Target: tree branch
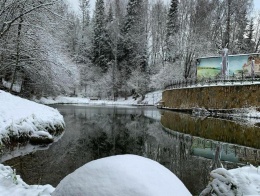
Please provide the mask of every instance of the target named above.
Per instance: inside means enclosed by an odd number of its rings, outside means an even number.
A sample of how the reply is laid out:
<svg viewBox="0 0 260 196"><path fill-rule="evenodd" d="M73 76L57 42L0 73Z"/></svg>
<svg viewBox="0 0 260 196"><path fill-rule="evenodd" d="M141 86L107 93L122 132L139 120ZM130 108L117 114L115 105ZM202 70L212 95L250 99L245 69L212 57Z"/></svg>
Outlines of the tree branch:
<svg viewBox="0 0 260 196"><path fill-rule="evenodd" d="M28 10L23 13L22 13L18 16L14 18L14 19L10 21L5 23L7 27L4 30L3 28L1 33L0 31L0 38L2 38L8 31L14 22L15 22L20 18L27 14L31 13L33 11L42 7L49 6L49 5L53 5L55 3L51 2L53 3L42 4L32 8Z"/></svg>

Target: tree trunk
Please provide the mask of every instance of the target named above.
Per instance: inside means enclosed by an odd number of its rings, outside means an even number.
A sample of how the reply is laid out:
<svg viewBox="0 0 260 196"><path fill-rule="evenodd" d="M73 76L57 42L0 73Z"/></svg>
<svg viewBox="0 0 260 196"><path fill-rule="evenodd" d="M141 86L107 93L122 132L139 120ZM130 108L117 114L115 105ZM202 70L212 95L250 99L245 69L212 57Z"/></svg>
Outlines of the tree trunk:
<svg viewBox="0 0 260 196"><path fill-rule="evenodd" d="M18 69L20 61L20 53L21 37L22 25L23 21L23 17L21 17L19 23L18 28L17 39L16 54L16 61L13 74L11 84L9 91L10 92L12 91L13 87L14 84L16 80L16 76Z"/></svg>
<svg viewBox="0 0 260 196"><path fill-rule="evenodd" d="M231 4L232 0L228 0L227 11L226 27L226 30L224 34L224 39L223 43L222 48L229 48L230 36L231 16Z"/></svg>

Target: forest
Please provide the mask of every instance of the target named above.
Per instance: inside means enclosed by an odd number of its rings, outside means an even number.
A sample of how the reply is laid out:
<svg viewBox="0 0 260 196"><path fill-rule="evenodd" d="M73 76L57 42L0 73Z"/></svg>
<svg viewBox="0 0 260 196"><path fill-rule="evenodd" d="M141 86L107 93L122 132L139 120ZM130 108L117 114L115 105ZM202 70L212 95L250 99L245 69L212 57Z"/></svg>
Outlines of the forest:
<svg viewBox="0 0 260 196"><path fill-rule="evenodd" d="M119 97L138 96L143 97L147 92L164 88L164 84L173 80L187 79L195 77L196 63L196 58L210 55L214 56L220 55L223 48L228 48L229 54L256 53L260 51L260 15L254 12L252 0L172 0L168 3L162 0L96 0L95 10L90 9L90 0L79 0L80 6L78 11L73 11L65 0L0 0L0 88L27 97L55 96L60 95L90 97L96 97L115 100Z"/></svg>

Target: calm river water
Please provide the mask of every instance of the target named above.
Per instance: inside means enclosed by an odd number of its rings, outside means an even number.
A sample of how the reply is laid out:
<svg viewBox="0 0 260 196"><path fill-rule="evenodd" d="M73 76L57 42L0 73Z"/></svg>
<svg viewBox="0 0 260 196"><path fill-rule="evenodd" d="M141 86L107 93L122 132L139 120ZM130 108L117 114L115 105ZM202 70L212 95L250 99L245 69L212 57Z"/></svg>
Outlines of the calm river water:
<svg viewBox="0 0 260 196"><path fill-rule="evenodd" d="M17 173L21 175L25 182L29 184L49 184L56 186L67 175L86 163L99 158L120 154L135 154L150 158L159 162L168 168L180 178L193 195L198 194L205 188L209 180L209 173L211 170L212 160L217 145L221 146L222 152L221 157L222 163L227 169L234 168L245 163L260 164L260 128L256 126L250 126L246 125L241 122L237 123L229 120L225 120L210 118L202 118L192 117L191 115L166 111L160 111L153 107L114 107L94 106L72 105L58 105L53 107L57 108L64 117L66 125L65 133L59 140L48 147L44 146L38 150L34 150L32 146L27 147L27 151L33 151L23 156L17 152L25 147L14 148L16 153L11 152L2 155L2 161L5 165L9 165L16 169Z"/></svg>

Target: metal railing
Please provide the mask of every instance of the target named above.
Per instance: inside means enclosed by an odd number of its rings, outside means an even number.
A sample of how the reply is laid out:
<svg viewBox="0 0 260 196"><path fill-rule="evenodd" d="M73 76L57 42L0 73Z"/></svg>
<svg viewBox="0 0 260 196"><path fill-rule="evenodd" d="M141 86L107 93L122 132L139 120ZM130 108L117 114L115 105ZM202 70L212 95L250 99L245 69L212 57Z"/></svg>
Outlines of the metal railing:
<svg viewBox="0 0 260 196"><path fill-rule="evenodd" d="M260 77L245 77L243 76L239 78L238 77L230 76L232 77L222 78L206 78L196 79L198 78L193 79L175 80L170 81L169 83L165 83L164 88L167 89L181 88L192 87L212 86L234 85L249 84L260 83Z"/></svg>

